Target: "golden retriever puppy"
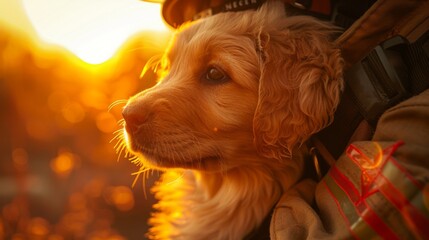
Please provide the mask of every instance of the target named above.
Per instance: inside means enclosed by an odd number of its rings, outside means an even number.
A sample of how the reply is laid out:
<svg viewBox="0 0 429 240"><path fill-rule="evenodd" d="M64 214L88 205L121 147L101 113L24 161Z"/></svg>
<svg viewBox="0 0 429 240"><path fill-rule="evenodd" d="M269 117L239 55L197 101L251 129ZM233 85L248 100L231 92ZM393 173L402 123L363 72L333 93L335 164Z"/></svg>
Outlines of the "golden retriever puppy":
<svg viewBox="0 0 429 240"><path fill-rule="evenodd" d="M146 168L153 168L165 171L159 183L152 189L159 202L154 206L155 212L150 222L152 226L149 235L154 239L243 239L254 231L267 216L284 191L298 181L303 171L303 159L307 150L304 143L310 136L330 123L339 100L342 87L342 62L339 49L334 46L332 39L334 28L313 18L301 16L286 17L282 3L269 2L258 10L233 13L222 13L182 27L176 34L163 60L166 73L155 86L130 98L123 110L127 147Z"/></svg>

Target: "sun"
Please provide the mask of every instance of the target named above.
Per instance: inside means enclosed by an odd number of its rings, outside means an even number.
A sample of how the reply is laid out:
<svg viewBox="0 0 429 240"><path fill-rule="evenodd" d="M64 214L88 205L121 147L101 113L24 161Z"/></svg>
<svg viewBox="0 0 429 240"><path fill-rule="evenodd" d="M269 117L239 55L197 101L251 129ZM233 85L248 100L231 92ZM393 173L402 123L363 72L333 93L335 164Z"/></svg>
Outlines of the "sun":
<svg viewBox="0 0 429 240"><path fill-rule="evenodd" d="M46 42L60 45L64 47L86 62L92 64L99 64L104 62L111 58L125 41L131 36L136 33L144 30L163 31L168 31L168 28L161 18L161 4L149 3L137 0L53 0L22 0L26 12L38 35Z"/></svg>

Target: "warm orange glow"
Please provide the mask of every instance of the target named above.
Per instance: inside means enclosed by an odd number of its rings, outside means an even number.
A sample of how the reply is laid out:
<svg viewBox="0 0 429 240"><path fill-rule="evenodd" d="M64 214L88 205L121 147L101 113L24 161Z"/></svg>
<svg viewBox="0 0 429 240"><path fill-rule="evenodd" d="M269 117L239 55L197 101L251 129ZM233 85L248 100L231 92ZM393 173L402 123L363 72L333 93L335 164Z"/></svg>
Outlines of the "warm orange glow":
<svg viewBox="0 0 429 240"><path fill-rule="evenodd" d="M50 231L50 227L49 224L45 219L41 218L34 218L32 219L31 219L27 227L28 234L33 238L37 239L41 239L46 238Z"/></svg>
<svg viewBox="0 0 429 240"><path fill-rule="evenodd" d="M77 123L81 121L82 121L85 116L85 112L82 106L77 102L70 102L70 103L64 106L62 110L63 117L69 122L72 123Z"/></svg>
<svg viewBox="0 0 429 240"><path fill-rule="evenodd" d="M376 142L375 141L373 145L377 152L377 154L374 154L374 158L370 158L364 155L360 152L353 149L349 153L353 159L355 159L362 168L366 170L371 170L380 168L381 166L385 161L386 155L384 155L382 147Z"/></svg>
<svg viewBox="0 0 429 240"><path fill-rule="evenodd" d="M5 232L5 228L3 220L0 218L0 236L5 236L6 235Z"/></svg>
<svg viewBox="0 0 429 240"><path fill-rule="evenodd" d="M107 190L106 195L106 201L110 203L115 206L118 210L123 211L127 211L131 210L134 206L135 201L134 200L134 196L130 188L125 186L118 186L116 187L112 187Z"/></svg>
<svg viewBox="0 0 429 240"><path fill-rule="evenodd" d="M20 170L24 170L27 168L28 162L28 155L25 149L20 148L16 148L12 153L12 159L15 167Z"/></svg>
<svg viewBox="0 0 429 240"><path fill-rule="evenodd" d="M160 5L136 0L76 0L72 1L62 0L23 0L23 4L29 18L40 37L47 42L57 44L66 48L75 54L84 61L91 64L98 64L104 62L112 57L122 44L132 35L143 30L167 31L167 28L162 19L160 12Z"/></svg>
<svg viewBox="0 0 429 240"><path fill-rule="evenodd" d="M375 150L377 154L375 154L371 157L366 156L362 153L355 150L351 151L350 153L352 157L362 168L361 182L362 194L366 194L370 192L375 180L378 176L381 170L381 168L386 161L386 157L389 155L384 154L382 147L375 141L373 144Z"/></svg>
<svg viewBox="0 0 429 240"><path fill-rule="evenodd" d="M85 194L93 198L96 198L101 196L103 189L105 186L106 185L105 180L97 178L92 180L86 184L84 191Z"/></svg>
<svg viewBox="0 0 429 240"><path fill-rule="evenodd" d="M98 114L96 118L96 124L98 129L103 132L108 133L113 133L117 128L118 127L116 118L113 115L113 114L107 112L103 112L99 114Z"/></svg>
<svg viewBox="0 0 429 240"><path fill-rule="evenodd" d="M51 169L58 175L62 177L65 177L69 175L71 171L75 168L76 164L76 156L69 152L62 150L58 155L58 156L51 161Z"/></svg>
<svg viewBox="0 0 429 240"><path fill-rule="evenodd" d="M104 111L109 104L109 100L107 99L106 94L98 89L90 89L83 91L80 97L81 100L86 107L88 107Z"/></svg>
<svg viewBox="0 0 429 240"><path fill-rule="evenodd" d="M130 96L156 84L156 75L151 71L140 79L139 75L145 63L155 55L161 55L167 45L169 32L145 32L145 30L160 30L154 22L148 22L143 18L156 19L162 24L158 5L151 5L139 0L91 0L79 5L83 0L66 1L60 0L0 1L0 105L1 124L0 155L2 159L0 190L3 204L0 208L0 239L46 239L55 240L78 239L141 239L146 231L145 224L149 217L149 209L156 202L152 196L140 189L130 190L134 177L129 175L136 169L129 161L115 161L121 157L133 159L122 142L123 136L122 108ZM110 43L113 34L127 39L114 56L102 64L90 64L91 60L77 54L71 47L88 47L82 51L90 56L100 57L112 50ZM132 23L113 20L118 18L141 24L137 31L143 31L133 36L119 28L131 28ZM39 33L48 30L63 36L63 39L49 40ZM148 188L160 176L149 172L140 173L148 180ZM116 135L113 141L118 141L117 148L120 154L116 154L112 144L107 143ZM136 222L143 227L136 230ZM65 51L63 45L74 52ZM117 17L126 12L126 17ZM88 20L87 13L94 19ZM109 11L112 4L116 7ZM137 15L134 10L142 11ZM89 30L88 34L80 30ZM128 6L125 10L121 4Z"/></svg>
<svg viewBox="0 0 429 240"><path fill-rule="evenodd" d="M384 156L382 147L376 142L374 142L374 146L377 150L377 154L375 154L373 159L367 159L367 161L363 161L362 164L362 166L366 169L378 169L384 161L385 156Z"/></svg>

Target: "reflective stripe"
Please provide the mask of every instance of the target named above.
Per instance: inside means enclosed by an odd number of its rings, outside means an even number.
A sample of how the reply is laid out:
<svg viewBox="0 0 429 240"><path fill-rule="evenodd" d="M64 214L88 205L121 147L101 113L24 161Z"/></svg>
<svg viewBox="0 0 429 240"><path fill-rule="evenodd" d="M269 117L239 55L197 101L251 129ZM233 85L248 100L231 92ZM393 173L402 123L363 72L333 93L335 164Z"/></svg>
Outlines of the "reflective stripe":
<svg viewBox="0 0 429 240"><path fill-rule="evenodd" d="M326 175L322 182L332 197L332 198L336 204L339 211L344 220L349 227L349 231L352 236L356 239L360 239L364 240L373 238L378 235L360 218L356 210L350 200L347 196L329 175Z"/></svg>
<svg viewBox="0 0 429 240"><path fill-rule="evenodd" d="M421 187L419 187L415 185L413 180L412 182L407 175L397 167L397 166L393 161L389 159L389 160L385 165L382 171L382 174L386 180L387 181L394 185L397 190L401 192L401 194L405 197L409 199L418 192L419 192Z"/></svg>
<svg viewBox="0 0 429 240"><path fill-rule="evenodd" d="M429 219L429 183L426 188L422 191L421 191L411 200L411 204L417 208L421 210L421 212L425 217Z"/></svg>
<svg viewBox="0 0 429 240"><path fill-rule="evenodd" d="M377 234L381 237L385 239L399 239L397 235L393 232L380 216L377 215L375 211L370 207L366 201L367 196L361 196L356 188L350 180L339 171L335 165L331 169L329 175L348 197L349 201L341 205L343 211L350 212L350 208L354 208L358 213L359 217L367 224L366 228L371 229L376 232L372 237L375 237ZM360 226L359 230L355 228L354 224L350 226L353 232L359 234L356 230L362 231L365 229ZM345 200L344 196L341 200ZM369 235L364 239L368 239Z"/></svg>
<svg viewBox="0 0 429 240"><path fill-rule="evenodd" d="M415 183L414 179L410 179L410 176L404 172L405 171L396 164L393 159L389 159L390 161L386 163L386 166L383 170L378 183L381 192L389 199L400 212L405 222L413 232L416 235L425 236L429 236L429 219L427 215L427 208L423 205L417 205L419 196L422 196L423 192L421 186ZM413 203L412 199L416 199L418 200ZM421 197L422 201L423 201L423 197Z"/></svg>
<svg viewBox="0 0 429 240"><path fill-rule="evenodd" d="M423 221L416 219L412 212L411 212L409 208L404 208L403 213L405 220L410 228L416 234L414 235L420 236L421 239L425 239L423 238L429 236L427 232L428 231L428 227L427 222L425 224ZM411 204L421 211L418 212L424 216L425 216L426 220L429 219L429 213L428 209L429 201L429 184L427 184L425 188L421 191L412 199Z"/></svg>
<svg viewBox="0 0 429 240"><path fill-rule="evenodd" d="M359 177L354 174L347 176L335 164L324 179L325 184L334 199L341 214L350 227L350 231L355 238L367 239L379 236L385 239L399 239L399 236L406 237L413 235L417 238L423 238L429 235L429 184L424 189L422 184L413 178L392 156L393 152L403 143L397 143L383 150L380 145L375 144L373 149L367 147L360 149L356 146L350 145L346 152L347 156L351 160L349 167L353 168L353 164L362 171ZM353 179L360 177L360 183L352 182L349 177ZM348 170L346 173L351 174Z"/></svg>

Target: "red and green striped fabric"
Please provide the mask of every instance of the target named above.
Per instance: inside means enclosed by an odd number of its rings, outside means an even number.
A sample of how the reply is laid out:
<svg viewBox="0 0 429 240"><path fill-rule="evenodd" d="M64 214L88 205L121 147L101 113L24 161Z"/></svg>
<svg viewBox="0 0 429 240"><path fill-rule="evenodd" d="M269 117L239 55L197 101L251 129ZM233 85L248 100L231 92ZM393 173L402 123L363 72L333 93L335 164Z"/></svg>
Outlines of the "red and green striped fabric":
<svg viewBox="0 0 429 240"><path fill-rule="evenodd" d="M321 183L326 189L335 202L343 219L349 227L350 234L356 239L372 239L376 238L389 239L429 239L429 184L424 184L414 179L412 175L393 157L393 153L403 143L399 142L383 149L377 142L370 148L363 149L351 144L346 151L347 161L339 162L332 167Z"/></svg>

